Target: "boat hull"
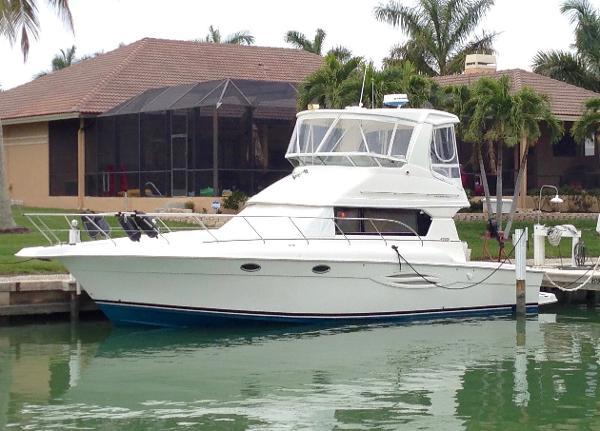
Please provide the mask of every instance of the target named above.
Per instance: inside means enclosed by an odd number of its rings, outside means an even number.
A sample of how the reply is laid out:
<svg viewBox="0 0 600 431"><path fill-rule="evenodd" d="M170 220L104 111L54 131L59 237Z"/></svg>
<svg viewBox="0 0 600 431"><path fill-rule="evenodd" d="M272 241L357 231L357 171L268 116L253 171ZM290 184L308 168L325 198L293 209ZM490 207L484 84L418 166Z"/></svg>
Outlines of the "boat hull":
<svg viewBox="0 0 600 431"><path fill-rule="evenodd" d="M293 322L389 320L425 319L457 316L508 313L514 309L515 299L514 268L509 264L498 269L498 264L478 263L454 264L414 264L410 267L387 262L252 259L261 269L248 273L240 268L248 259L160 257L79 257L61 259L107 316L115 323L169 326L187 326L251 322ZM536 311L542 272L528 272L526 299L528 311ZM312 271L318 265L330 267L326 273L318 274Z"/></svg>

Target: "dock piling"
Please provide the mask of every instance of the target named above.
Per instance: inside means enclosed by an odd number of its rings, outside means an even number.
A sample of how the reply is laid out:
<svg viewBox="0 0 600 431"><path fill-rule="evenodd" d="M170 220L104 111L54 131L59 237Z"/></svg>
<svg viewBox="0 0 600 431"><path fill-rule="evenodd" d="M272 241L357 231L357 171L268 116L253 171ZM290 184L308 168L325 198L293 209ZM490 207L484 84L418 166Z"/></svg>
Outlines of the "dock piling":
<svg viewBox="0 0 600 431"><path fill-rule="evenodd" d="M516 285L516 297L515 312L517 316L523 316L526 312L526 264L527 238L528 234L527 229L515 229L513 236L513 244L515 248L515 263Z"/></svg>

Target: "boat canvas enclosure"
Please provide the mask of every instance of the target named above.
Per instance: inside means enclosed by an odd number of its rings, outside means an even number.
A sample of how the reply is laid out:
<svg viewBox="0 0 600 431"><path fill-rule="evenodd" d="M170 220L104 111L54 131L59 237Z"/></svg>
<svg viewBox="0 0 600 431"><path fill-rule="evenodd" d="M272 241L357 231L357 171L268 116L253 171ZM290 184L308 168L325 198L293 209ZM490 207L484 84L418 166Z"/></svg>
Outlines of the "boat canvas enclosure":
<svg viewBox="0 0 600 431"><path fill-rule="evenodd" d="M131 196L219 196L224 189L243 191L248 194L254 194L290 172L291 168L285 161L284 156L295 118L297 89L288 82L223 79L147 90L96 118L86 131L86 194L90 196L117 196L127 194Z"/></svg>

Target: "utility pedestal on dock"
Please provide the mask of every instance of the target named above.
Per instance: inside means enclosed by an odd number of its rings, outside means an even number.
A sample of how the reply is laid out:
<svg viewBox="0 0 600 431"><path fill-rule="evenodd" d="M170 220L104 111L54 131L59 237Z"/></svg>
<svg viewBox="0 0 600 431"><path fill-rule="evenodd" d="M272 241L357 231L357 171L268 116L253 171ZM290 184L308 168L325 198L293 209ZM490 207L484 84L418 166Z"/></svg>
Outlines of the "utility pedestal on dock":
<svg viewBox="0 0 600 431"><path fill-rule="evenodd" d="M528 234L527 229L515 229L513 236L513 244L515 248L515 263L516 285L516 302L515 311L518 317L526 314L526 264L527 238Z"/></svg>

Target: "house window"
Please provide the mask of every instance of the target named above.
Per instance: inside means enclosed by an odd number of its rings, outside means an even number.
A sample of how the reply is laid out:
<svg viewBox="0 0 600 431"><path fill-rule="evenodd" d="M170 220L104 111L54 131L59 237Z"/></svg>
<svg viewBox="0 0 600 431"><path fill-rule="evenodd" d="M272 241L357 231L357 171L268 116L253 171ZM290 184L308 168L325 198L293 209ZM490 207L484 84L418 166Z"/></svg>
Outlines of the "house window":
<svg viewBox="0 0 600 431"><path fill-rule="evenodd" d="M431 224L431 218L425 213L419 210L398 209L384 208L350 208L336 207L334 211L336 222L336 233L348 235L405 235L414 235L415 231L420 236L426 236Z"/></svg>
<svg viewBox="0 0 600 431"><path fill-rule="evenodd" d="M585 140L584 147L584 155L587 156L594 156L595 154L595 145L594 138L593 136Z"/></svg>

